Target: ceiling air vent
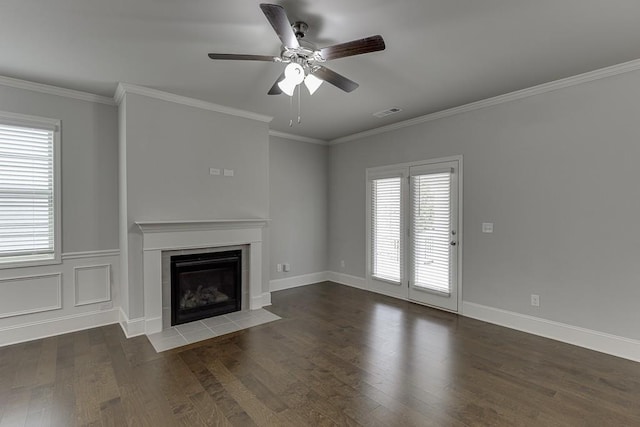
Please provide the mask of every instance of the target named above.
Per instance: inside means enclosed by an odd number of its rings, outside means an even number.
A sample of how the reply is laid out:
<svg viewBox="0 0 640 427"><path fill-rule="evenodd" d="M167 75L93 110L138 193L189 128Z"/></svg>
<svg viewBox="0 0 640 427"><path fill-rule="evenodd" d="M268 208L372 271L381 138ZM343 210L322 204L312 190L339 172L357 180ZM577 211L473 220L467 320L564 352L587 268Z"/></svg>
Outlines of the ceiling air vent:
<svg viewBox="0 0 640 427"><path fill-rule="evenodd" d="M374 116L380 118L388 116L402 111L402 109L397 107L393 107L386 110L385 110L379 112L373 113Z"/></svg>

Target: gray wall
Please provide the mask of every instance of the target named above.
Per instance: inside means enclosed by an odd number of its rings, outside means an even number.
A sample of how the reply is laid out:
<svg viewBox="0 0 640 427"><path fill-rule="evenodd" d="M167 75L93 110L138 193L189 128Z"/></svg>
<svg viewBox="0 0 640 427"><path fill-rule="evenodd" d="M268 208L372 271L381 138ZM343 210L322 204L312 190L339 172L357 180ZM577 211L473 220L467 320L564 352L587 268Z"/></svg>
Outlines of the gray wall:
<svg viewBox="0 0 640 427"><path fill-rule="evenodd" d="M365 277L365 169L369 167L462 154L464 158L464 195L463 300L636 339L640 339L640 285L640 228L637 223L640 216L640 168L638 164L640 157L640 72L634 72L571 87L402 129L330 147L330 207L329 270ZM495 222L494 234L481 234L481 222ZM537 309L529 305L532 292L540 295L541 306ZM340 260L345 260L345 269L340 269Z"/></svg>
<svg viewBox="0 0 640 427"><path fill-rule="evenodd" d="M269 270L271 280L320 272L327 270L328 186L328 146L294 141L271 136L269 145L270 195L270 263ZM290 263L291 272L276 272L277 263Z"/></svg>
<svg viewBox="0 0 640 427"><path fill-rule="evenodd" d="M121 127L121 150L127 150L121 158L126 174L126 207L126 220L120 224L128 233L127 248L122 252L127 258L128 275L124 273L123 287L129 296L123 298L123 309L130 319L143 317L142 236L134 222L144 220L180 220L269 218L269 167L268 124L135 94L128 93L121 106ZM208 172L211 167L234 169L235 177L211 176Z"/></svg>
<svg viewBox="0 0 640 427"><path fill-rule="evenodd" d="M0 318L0 345L8 344L116 321L118 312L111 308L120 306L118 280L119 268L118 257L109 251L118 249L118 134L117 107L109 105L0 85L0 110L21 114L61 120L61 166L62 262L58 264L0 269L0 300L5 302ZM73 252L86 252L80 257L74 256Z"/></svg>
<svg viewBox="0 0 640 427"><path fill-rule="evenodd" d="M0 110L61 120L62 246L62 252L73 252L118 249L118 126L117 107L5 86L0 85Z"/></svg>

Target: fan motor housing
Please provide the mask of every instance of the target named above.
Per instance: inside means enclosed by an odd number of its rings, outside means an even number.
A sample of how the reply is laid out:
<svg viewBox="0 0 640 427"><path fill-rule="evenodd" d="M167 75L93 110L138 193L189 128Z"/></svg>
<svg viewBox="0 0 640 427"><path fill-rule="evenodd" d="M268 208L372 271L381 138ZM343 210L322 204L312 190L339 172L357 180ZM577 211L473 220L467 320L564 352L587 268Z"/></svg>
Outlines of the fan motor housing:
<svg viewBox="0 0 640 427"><path fill-rule="evenodd" d="M305 35L308 29L308 24L302 21L297 21L292 24L292 28L296 38L300 39L304 38Z"/></svg>
<svg viewBox="0 0 640 427"><path fill-rule="evenodd" d="M298 39L299 47L296 48L284 47L281 53L281 57L284 62L297 62L297 59L300 59L307 63L311 61L316 62L325 62L323 58L321 57L320 52L314 44L305 40Z"/></svg>

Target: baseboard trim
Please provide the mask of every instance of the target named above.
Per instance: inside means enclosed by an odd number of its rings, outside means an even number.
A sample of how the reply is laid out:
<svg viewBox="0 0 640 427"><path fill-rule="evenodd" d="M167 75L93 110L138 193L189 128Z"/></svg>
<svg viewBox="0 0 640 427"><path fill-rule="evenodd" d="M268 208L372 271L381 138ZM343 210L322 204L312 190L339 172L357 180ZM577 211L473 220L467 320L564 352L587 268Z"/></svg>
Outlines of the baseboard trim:
<svg viewBox="0 0 640 427"><path fill-rule="evenodd" d="M250 310L254 310L262 308L264 301L264 293L259 295L253 296L251 296L249 302L249 308Z"/></svg>
<svg viewBox="0 0 640 427"><path fill-rule="evenodd" d="M50 319L0 328L0 346L10 345L33 340L45 338L92 328L118 323L118 309L111 309L100 311L94 311L76 314Z"/></svg>
<svg viewBox="0 0 640 427"><path fill-rule="evenodd" d="M162 317L158 317L154 318L148 319L146 317L144 320L144 334L149 335L155 333L157 333L163 330Z"/></svg>
<svg viewBox="0 0 640 427"><path fill-rule="evenodd" d="M118 321L126 337L129 338L145 334L145 329L146 323L144 318L129 319L121 308L119 311L119 317Z"/></svg>
<svg viewBox="0 0 640 427"><path fill-rule="evenodd" d="M363 290L390 296L394 296L392 295L384 294L368 287L365 278L332 271L329 270L327 280L337 283L356 288Z"/></svg>
<svg viewBox="0 0 640 427"><path fill-rule="evenodd" d="M341 284L354 287L360 289L369 290L366 286L366 282L365 278L360 277L332 271L329 270L327 280L335 282Z"/></svg>
<svg viewBox="0 0 640 427"><path fill-rule="evenodd" d="M536 335L619 357L640 362L640 341L553 321L469 302L463 300L460 315ZM331 271L327 275L327 280L356 288L397 298L398 297L368 288L364 278Z"/></svg>
<svg viewBox="0 0 640 427"><path fill-rule="evenodd" d="M634 361L640 362L640 341L553 321L465 301L463 305L462 315L479 320L567 343Z"/></svg>
<svg viewBox="0 0 640 427"><path fill-rule="evenodd" d="M271 298L271 292L266 292L262 294L262 305L263 307L272 305Z"/></svg>
<svg viewBox="0 0 640 427"><path fill-rule="evenodd" d="M297 287L304 286L328 280L328 274L328 271L319 272L301 275L280 279L270 280L270 288L271 292L294 288Z"/></svg>

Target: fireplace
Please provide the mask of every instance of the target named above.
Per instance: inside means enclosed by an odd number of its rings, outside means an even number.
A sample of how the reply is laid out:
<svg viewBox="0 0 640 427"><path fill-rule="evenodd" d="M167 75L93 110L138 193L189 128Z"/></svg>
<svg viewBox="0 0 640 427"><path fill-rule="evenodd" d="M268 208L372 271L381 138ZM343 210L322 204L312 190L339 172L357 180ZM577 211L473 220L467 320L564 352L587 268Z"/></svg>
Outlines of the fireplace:
<svg viewBox="0 0 640 427"><path fill-rule="evenodd" d="M171 326L241 310L242 280L242 250L231 250L229 251L172 256L170 260L171 274Z"/></svg>
<svg viewBox="0 0 640 427"><path fill-rule="evenodd" d="M135 321L127 318L123 311L122 327L131 336L143 333L150 335L171 327L172 320L171 281L171 257L199 253L219 252L221 250L242 250L242 285L244 289L242 295L242 309L254 310L270 304L270 292L263 292L263 229L269 221L262 219L219 219L209 220L135 221L142 234L142 263L140 272L143 285L144 318Z"/></svg>

